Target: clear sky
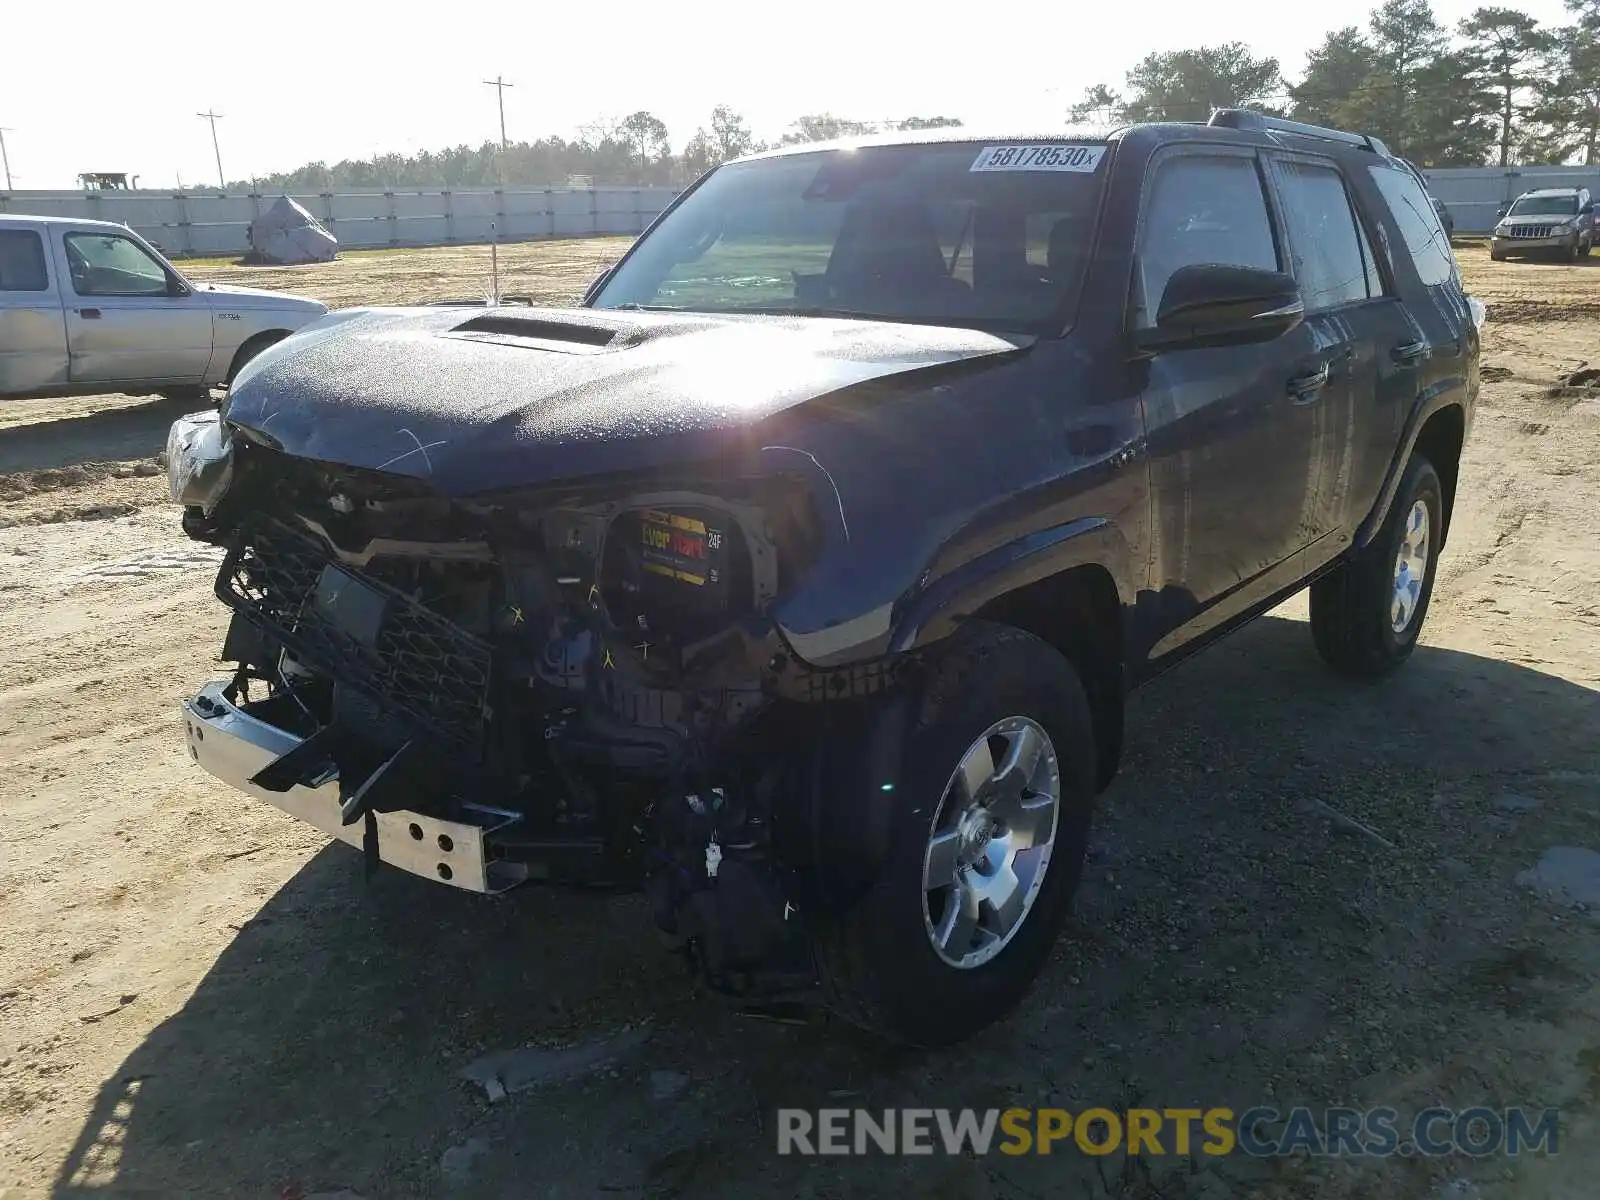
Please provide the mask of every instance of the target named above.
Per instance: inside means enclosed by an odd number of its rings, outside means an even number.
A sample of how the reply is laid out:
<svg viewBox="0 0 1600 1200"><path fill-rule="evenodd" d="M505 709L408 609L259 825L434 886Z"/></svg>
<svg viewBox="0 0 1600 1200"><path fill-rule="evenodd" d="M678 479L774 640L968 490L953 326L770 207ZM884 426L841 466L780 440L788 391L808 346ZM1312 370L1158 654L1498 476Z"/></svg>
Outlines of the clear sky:
<svg viewBox="0 0 1600 1200"><path fill-rule="evenodd" d="M209 128L195 113L215 108L225 174L231 179L389 151L410 152L499 136L494 90L479 81L500 74L517 85L505 92L508 134L514 141L555 133L569 137L593 118L649 109L664 120L678 149L721 101L743 113L758 136L773 140L796 114L823 111L864 120L927 114L958 116L970 125L1054 128L1087 85L1120 82L1127 68L1147 53L1240 39L1279 59L1286 76L1298 77L1306 51L1333 27L1365 21L1370 4L1336 6L1295 0L1087 4L1034 0L972 5L904 0L814 0L780 5L694 0L426 4L279 0L78 0L70 5L0 0L0 112L16 188L72 187L78 171L126 171L147 187L216 182ZM1435 0L1435 14L1449 26L1476 6L1475 0ZM1562 23L1561 0L1529 0L1520 6L1545 22Z"/></svg>

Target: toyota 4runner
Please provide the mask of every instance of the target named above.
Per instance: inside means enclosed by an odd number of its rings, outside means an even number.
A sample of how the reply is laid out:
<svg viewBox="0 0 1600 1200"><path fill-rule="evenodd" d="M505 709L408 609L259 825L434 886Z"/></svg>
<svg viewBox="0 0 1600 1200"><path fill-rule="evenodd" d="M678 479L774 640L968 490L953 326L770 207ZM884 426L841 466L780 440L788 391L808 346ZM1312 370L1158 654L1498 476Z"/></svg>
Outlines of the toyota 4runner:
<svg viewBox="0 0 1600 1200"><path fill-rule="evenodd" d="M201 768L398 868L480 894L535 880L642 883L661 927L713 987L749 1002L808 997L896 1040L935 1045L965 1038L1015 1005L1047 958L1082 874L1093 799L1117 772L1128 691L1309 585L1312 644L1337 671L1380 677L1410 656L1426 616L1477 392L1481 305L1470 299L1420 178L1375 139L1223 110L1207 124L1139 124L1102 137L915 135L777 150L719 166L690 187L572 309L370 309L335 312L242 369L221 412L181 419L170 438L172 486L190 536L226 547L215 594L234 611L221 656L233 668L183 706L189 749Z"/></svg>

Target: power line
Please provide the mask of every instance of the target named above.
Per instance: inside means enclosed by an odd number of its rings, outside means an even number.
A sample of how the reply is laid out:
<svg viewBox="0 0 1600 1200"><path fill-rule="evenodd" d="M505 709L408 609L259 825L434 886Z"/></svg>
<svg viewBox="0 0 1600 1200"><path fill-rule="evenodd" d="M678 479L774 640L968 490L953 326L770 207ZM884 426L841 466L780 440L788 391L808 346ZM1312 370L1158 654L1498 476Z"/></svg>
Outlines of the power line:
<svg viewBox="0 0 1600 1200"><path fill-rule="evenodd" d="M505 122L504 101L504 90L515 85L509 82L504 81L502 76L498 76L493 80L482 80L484 84L495 87L497 91L499 111L501 146L502 150L506 149L508 145Z"/></svg>
<svg viewBox="0 0 1600 1200"><path fill-rule="evenodd" d="M217 114L213 111L209 110L196 115L210 122L216 164L219 182L219 188L225 190L226 186L220 156L220 150L216 126L216 121L221 118L224 114Z"/></svg>

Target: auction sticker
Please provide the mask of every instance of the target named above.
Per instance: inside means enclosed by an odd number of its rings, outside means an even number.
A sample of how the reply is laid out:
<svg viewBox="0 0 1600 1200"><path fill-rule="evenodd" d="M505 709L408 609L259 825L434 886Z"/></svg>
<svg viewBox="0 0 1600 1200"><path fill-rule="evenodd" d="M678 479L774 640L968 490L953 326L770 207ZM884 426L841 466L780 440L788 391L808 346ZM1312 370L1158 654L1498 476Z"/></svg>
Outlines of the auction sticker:
<svg viewBox="0 0 1600 1200"><path fill-rule="evenodd" d="M1103 157L1106 147L1099 145L1057 143L986 146L980 152L970 168L970 172L1001 171L1059 171L1089 173L1094 171Z"/></svg>

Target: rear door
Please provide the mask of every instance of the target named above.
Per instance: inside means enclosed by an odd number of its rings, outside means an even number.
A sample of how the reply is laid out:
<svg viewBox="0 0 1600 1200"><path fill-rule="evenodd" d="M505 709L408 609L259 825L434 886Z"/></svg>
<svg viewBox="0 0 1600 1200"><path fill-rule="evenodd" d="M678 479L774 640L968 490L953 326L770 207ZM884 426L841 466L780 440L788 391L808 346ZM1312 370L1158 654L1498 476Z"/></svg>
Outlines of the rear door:
<svg viewBox="0 0 1600 1200"><path fill-rule="evenodd" d="M212 353L212 312L206 299L173 277L162 262L133 237L103 229L66 229L59 234L57 261L65 280L66 322L72 383L103 383L109 386L131 383L200 383Z"/></svg>
<svg viewBox="0 0 1600 1200"><path fill-rule="evenodd" d="M1364 181L1351 173L1357 197L1368 213L1370 227L1390 268L1390 285L1398 297L1397 316L1386 326L1379 352L1380 390L1392 397L1396 412L1391 429L1375 430L1373 453L1395 472L1405 465L1393 462L1394 450L1409 417L1452 401L1461 403L1469 414L1477 386L1477 333L1451 246L1416 175L1387 159L1368 164ZM1381 482L1371 498L1376 502Z"/></svg>
<svg viewBox="0 0 1600 1200"><path fill-rule="evenodd" d="M1375 459L1369 439L1380 429L1392 448L1407 392L1397 364L1387 358L1393 346L1404 343L1411 326L1379 263L1368 228L1357 212L1345 176L1332 158L1312 154L1276 152L1270 156L1288 242L1291 271L1300 286L1307 313L1305 324L1315 365L1329 373L1325 387L1296 398L1291 418L1303 426L1298 435L1311 439L1311 457L1301 509L1309 539L1304 571L1312 571L1347 546L1355 527L1365 515L1389 462L1387 454Z"/></svg>
<svg viewBox="0 0 1600 1200"><path fill-rule="evenodd" d="M68 381L68 356L61 300L49 265L43 227L8 223L0 228L0 396L21 396L62 386Z"/></svg>

